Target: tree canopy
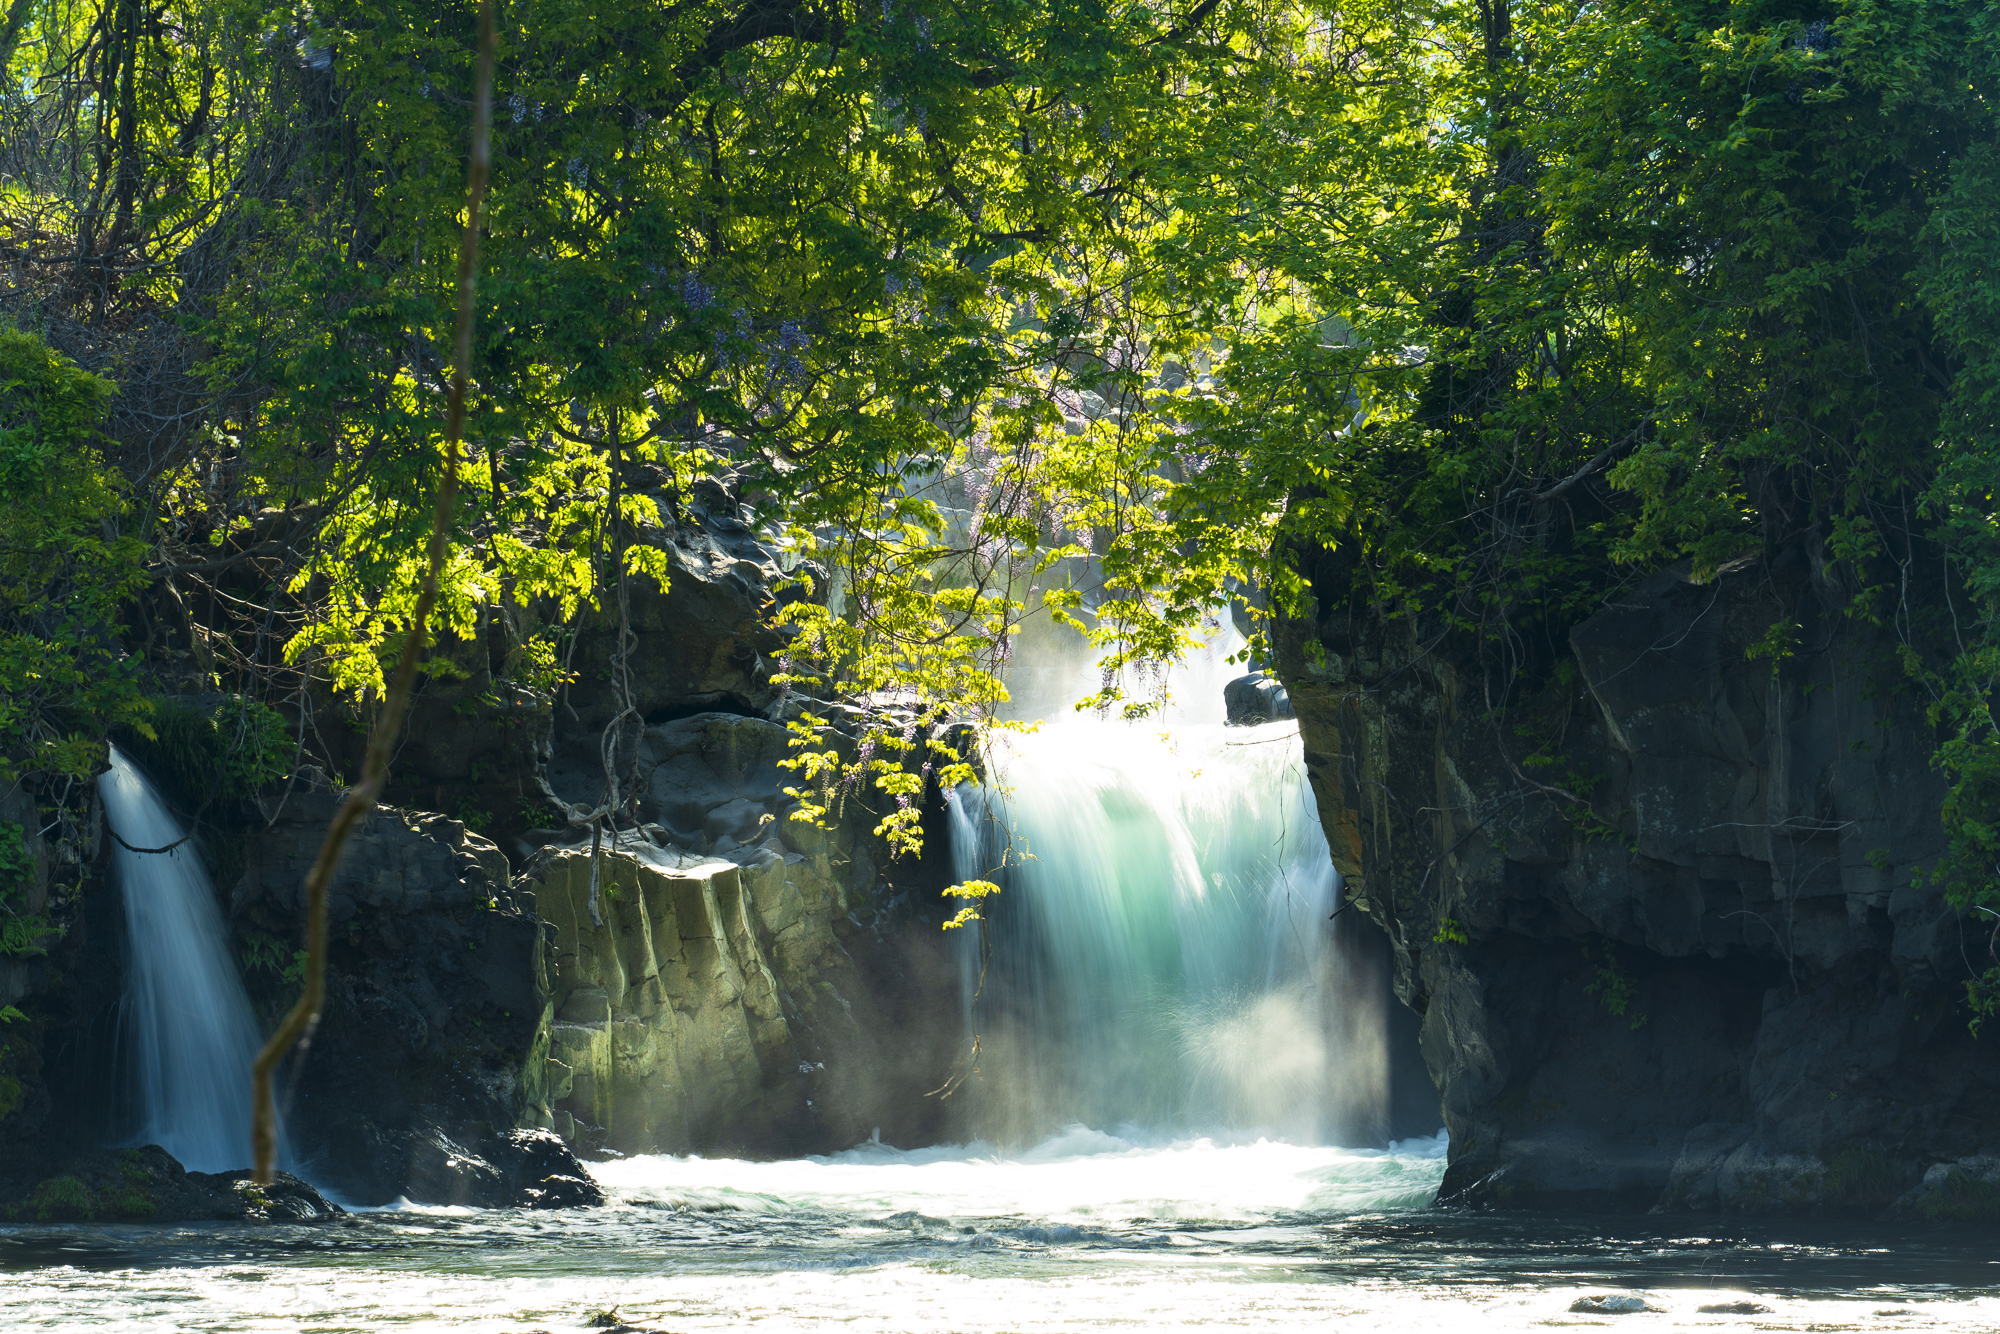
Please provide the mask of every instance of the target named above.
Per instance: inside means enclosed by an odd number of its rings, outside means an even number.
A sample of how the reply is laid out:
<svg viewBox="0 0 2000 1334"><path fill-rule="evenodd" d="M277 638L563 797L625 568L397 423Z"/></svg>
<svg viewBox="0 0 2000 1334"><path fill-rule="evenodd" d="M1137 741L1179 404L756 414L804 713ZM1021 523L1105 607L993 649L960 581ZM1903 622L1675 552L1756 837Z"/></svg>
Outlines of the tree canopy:
<svg viewBox="0 0 2000 1334"><path fill-rule="evenodd" d="M468 641L503 610L505 675L533 690L559 690L578 618L607 610L620 579L667 577L634 477L723 478L800 562L843 594L788 600L789 675L814 696L898 696L929 718L990 715L1012 632L1030 615L1074 625L1107 655L1100 709L1155 707L1158 675L1227 597L1253 587L1285 607L1307 595L1292 557L1301 544L1339 548L1375 615L1432 618L1496 665L1502 700L1556 669L1567 627L1632 578L1679 559L1701 577L1744 557L1805 543L1855 615L1894 630L1953 782L1945 879L1960 902L2000 902L2000 750L1989 698L1999 661L2000 17L1972 0L1343 0L998 0L971 6L897 0L511 0L499 6L492 191L485 210L464 484L451 527L438 635ZM181 608L213 685L277 706L311 688L372 700L416 596L439 475L476 41L472 6L350 0L299 8L227 0L13 0L0 27L0 310L0 506L6 765L84 774L106 725L143 707L131 660L156 640L133 600ZM913 751L870 760L885 792L911 794ZM1777 623L1760 650L1782 656L1793 630Z"/></svg>

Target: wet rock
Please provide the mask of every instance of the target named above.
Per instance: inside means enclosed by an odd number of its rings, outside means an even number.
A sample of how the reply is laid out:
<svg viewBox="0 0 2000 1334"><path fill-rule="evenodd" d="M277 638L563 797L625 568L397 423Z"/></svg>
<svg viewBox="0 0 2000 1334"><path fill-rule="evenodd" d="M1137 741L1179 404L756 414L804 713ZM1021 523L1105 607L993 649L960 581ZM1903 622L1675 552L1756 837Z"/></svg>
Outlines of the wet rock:
<svg viewBox="0 0 2000 1334"><path fill-rule="evenodd" d="M270 1186L256 1186L248 1169L224 1174L189 1172L159 1145L104 1151L73 1160L11 1200L0 1204L0 1217L11 1223L240 1221L250 1223L325 1223L345 1213L308 1183L287 1173L278 1173Z"/></svg>
<svg viewBox="0 0 2000 1334"><path fill-rule="evenodd" d="M557 1135L546 1130L518 1129L499 1135L486 1147L488 1155L512 1189L515 1203L534 1209L556 1209L597 1206L605 1202L605 1193L565 1142Z"/></svg>
<svg viewBox="0 0 2000 1334"><path fill-rule="evenodd" d="M402 1130L367 1129L365 1135L377 1167L372 1175L354 1180L353 1188L363 1203L380 1204L401 1197L416 1203L481 1208L561 1208L594 1206L604 1202L603 1191L566 1143L553 1133L537 1130L518 1130L457 1138L427 1123Z"/></svg>
<svg viewBox="0 0 2000 1334"><path fill-rule="evenodd" d="M219 1197L230 1196L244 1208L243 1221L275 1223L323 1223L345 1214L345 1210L328 1200L308 1183L289 1173L277 1172L269 1185L257 1186L250 1168L221 1174L187 1173L189 1181L209 1189Z"/></svg>
<svg viewBox="0 0 2000 1334"><path fill-rule="evenodd" d="M1627 1294L1595 1294L1578 1298L1568 1308L1569 1312L1581 1314L1606 1314L1610 1315L1658 1312L1662 1309L1647 1302L1643 1297Z"/></svg>
<svg viewBox="0 0 2000 1334"><path fill-rule="evenodd" d="M753 867L676 850L623 844L599 863L599 927L589 916L591 858L587 852L545 848L523 871L522 888L556 929L549 974L556 1019L550 1029L545 1087L551 1109L611 1131L608 1145L625 1152L743 1150L768 1142L805 1115L812 1069L826 1054L801 1040L811 1034L826 1042L859 1036L848 997L862 997L861 979L831 929L847 908L840 881L822 858L775 855Z"/></svg>
<svg viewBox="0 0 2000 1334"><path fill-rule="evenodd" d="M528 849L515 893L554 929L546 960L551 1018L544 1033L545 1059L525 1075L530 1123L557 1129L587 1152L797 1153L846 1148L878 1128L924 1143L940 1115L939 1101L921 1096L942 1082L962 1037L956 1016L934 1004L941 975L911 987L912 970L942 968L945 948L941 888L950 878L948 838L934 828L922 862L891 863L863 791L842 795L843 818L830 828L794 819L791 733L773 721L711 710L649 726L630 736L639 826L601 847L597 915L590 910L592 863L588 841L553 841ZM603 787L601 750L592 737L563 745L550 768L550 787L564 800L586 802ZM884 715L830 706L842 729L831 744L853 748L855 734ZM954 749L970 745L960 727L943 733ZM897 731L914 721L891 713L887 722ZM909 894L891 877L929 887ZM947 818L933 790L935 822Z"/></svg>
<svg viewBox="0 0 2000 1334"><path fill-rule="evenodd" d="M1224 699L1228 724L1235 726L1256 725L1276 720L1292 719L1295 715L1289 693L1279 680L1262 672L1254 672L1227 682L1224 688Z"/></svg>

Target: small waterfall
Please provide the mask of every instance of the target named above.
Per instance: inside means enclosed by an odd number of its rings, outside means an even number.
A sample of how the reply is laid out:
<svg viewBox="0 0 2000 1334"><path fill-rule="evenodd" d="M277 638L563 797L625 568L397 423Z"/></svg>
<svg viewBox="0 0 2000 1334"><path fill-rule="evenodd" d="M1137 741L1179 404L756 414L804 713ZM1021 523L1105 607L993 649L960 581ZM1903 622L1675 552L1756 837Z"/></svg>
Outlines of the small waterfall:
<svg viewBox="0 0 2000 1334"><path fill-rule="evenodd" d="M192 843L182 843L166 854L131 851L175 845L187 834L137 768L113 746L110 771L98 780L107 820L124 844L113 843L131 944L126 1021L144 1118L135 1143L158 1143L190 1170L217 1172L244 1167L250 1159L250 1072L260 1039L207 874Z"/></svg>
<svg viewBox="0 0 2000 1334"><path fill-rule="evenodd" d="M1243 728L1181 723L1168 733L1135 724L1065 721L1026 735L1001 735L989 760L995 786L954 793L954 856L959 877L996 880L1004 892L987 906L986 936L963 959L970 980L986 952L985 980L969 1018L983 1045L978 1130L1005 1139L1028 1139L1068 1123L1169 1132L1271 1133L1302 1142L1365 1143L1381 1139L1387 1113L1386 1015L1379 972L1344 959L1335 874L1305 776L1295 724Z"/></svg>

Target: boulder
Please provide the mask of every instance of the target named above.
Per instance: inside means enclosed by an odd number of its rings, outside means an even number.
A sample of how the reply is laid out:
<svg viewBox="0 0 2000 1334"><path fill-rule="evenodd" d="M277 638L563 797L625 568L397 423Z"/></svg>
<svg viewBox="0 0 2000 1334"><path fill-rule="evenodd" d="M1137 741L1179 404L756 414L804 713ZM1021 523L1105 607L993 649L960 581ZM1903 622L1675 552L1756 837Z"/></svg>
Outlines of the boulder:
<svg viewBox="0 0 2000 1334"><path fill-rule="evenodd" d="M281 1171L269 1186L256 1186L248 1169L220 1174L189 1172L160 1146L150 1146L102 1151L73 1160L8 1201L0 1202L0 1217L11 1223L240 1221L250 1223L325 1223L346 1213L302 1179Z"/></svg>
<svg viewBox="0 0 2000 1334"><path fill-rule="evenodd" d="M1612 1315L1660 1312L1662 1308L1653 1305L1641 1296L1630 1294L1593 1294L1578 1298L1569 1306L1568 1312L1578 1314L1603 1314Z"/></svg>
<svg viewBox="0 0 2000 1334"><path fill-rule="evenodd" d="M1278 679L1261 672L1253 672L1228 682L1223 689L1227 724L1234 726L1249 726L1295 717L1288 690Z"/></svg>
<svg viewBox="0 0 2000 1334"><path fill-rule="evenodd" d="M358 1202L380 1205L401 1198L422 1204L492 1208L522 1207L540 1209L596 1206L604 1202L603 1190L560 1137L535 1129L453 1136L430 1122L413 1126L388 1129L377 1126L360 1126L354 1135L366 1145L371 1170L349 1174L350 1189Z"/></svg>
<svg viewBox="0 0 2000 1334"><path fill-rule="evenodd" d="M777 700L778 690L769 682L791 633L769 623L781 597L788 601L806 595L802 584L791 584L781 566L779 552L748 523L743 509L715 482L706 482L684 499L660 490L648 495L660 522L642 526L637 535L662 551L669 566L664 581L642 574L627 577L627 596L634 642L625 660L634 708L653 724L707 709L762 716ZM572 659L577 675L558 718L564 735L593 737L622 707L621 685L612 678L618 627L614 610L591 614L580 629ZM823 601L830 589L822 577L810 596Z"/></svg>
<svg viewBox="0 0 2000 1334"><path fill-rule="evenodd" d="M1992 1224L2000 1221L2000 1157L1984 1154L1930 1165L1917 1185L1897 1200L1892 1212L1900 1217L1961 1224Z"/></svg>

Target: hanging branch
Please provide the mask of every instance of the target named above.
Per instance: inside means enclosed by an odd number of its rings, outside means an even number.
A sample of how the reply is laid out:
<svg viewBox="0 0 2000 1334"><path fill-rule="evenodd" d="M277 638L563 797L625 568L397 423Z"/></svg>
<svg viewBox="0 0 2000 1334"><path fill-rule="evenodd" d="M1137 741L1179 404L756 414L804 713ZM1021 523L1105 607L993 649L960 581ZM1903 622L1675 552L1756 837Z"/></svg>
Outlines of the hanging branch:
<svg viewBox="0 0 2000 1334"><path fill-rule="evenodd" d="M491 94L497 41L491 0L481 0L479 15L480 45L465 227L457 275L457 304L453 370L448 398L445 467L436 498L426 572L395 672L370 736L361 778L347 793L331 823L305 883L307 930L306 975L301 997L257 1057L253 1069L253 1150L256 1182L270 1185L274 1176L276 1129L271 1080L276 1066L317 1019L324 1002L328 888L353 828L374 808L385 781L390 756L401 727L425 641L428 618L435 603L449 549L449 530L456 503L458 455L461 443L474 316L474 300L480 214L488 179Z"/></svg>

